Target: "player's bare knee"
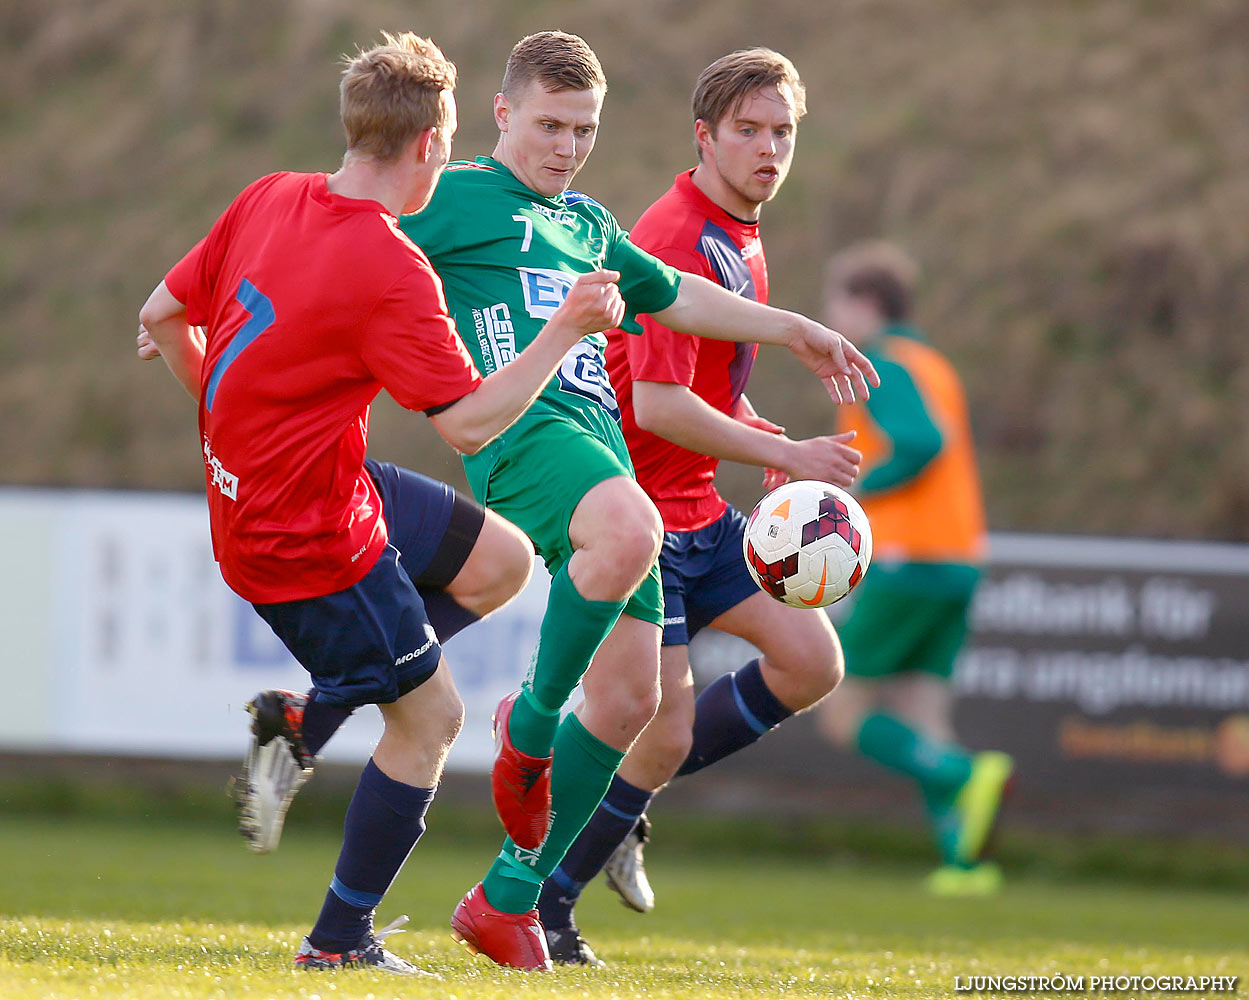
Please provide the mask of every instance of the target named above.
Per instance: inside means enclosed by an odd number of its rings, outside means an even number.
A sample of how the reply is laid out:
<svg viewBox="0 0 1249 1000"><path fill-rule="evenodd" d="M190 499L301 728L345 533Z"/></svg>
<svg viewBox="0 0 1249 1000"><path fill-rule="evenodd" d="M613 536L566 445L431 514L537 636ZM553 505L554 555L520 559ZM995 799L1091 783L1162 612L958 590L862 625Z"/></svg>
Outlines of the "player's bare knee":
<svg viewBox="0 0 1249 1000"><path fill-rule="evenodd" d="M819 692L815 700L824 697L835 689L845 677L844 662L839 651L833 656L820 658L807 667L812 690Z"/></svg>
<svg viewBox="0 0 1249 1000"><path fill-rule="evenodd" d="M578 713L586 727L599 739L620 750L627 750L646 729L652 718L658 702L658 695L631 686L609 685L604 687L586 686L586 701Z"/></svg>
<svg viewBox="0 0 1249 1000"><path fill-rule="evenodd" d="M462 728L465 715L463 703L455 689L444 691L431 706L427 725L432 734L436 735L438 742L448 749L458 736Z"/></svg>
<svg viewBox="0 0 1249 1000"><path fill-rule="evenodd" d="M533 568L533 550L528 538L518 531L514 531L502 536L507 540L498 546L498 561L495 580L490 596L492 602L491 609L501 605L517 595L528 584Z"/></svg>
<svg viewBox="0 0 1249 1000"><path fill-rule="evenodd" d="M650 557L643 560L648 568L659 556L664 540L664 527L662 518L657 508L651 503L646 509L643 530L646 538L649 542Z"/></svg>
<svg viewBox="0 0 1249 1000"><path fill-rule="evenodd" d="M844 661L837 643L814 642L789 646L778 651L766 651L764 661L765 679L776 696L792 711L802 711L815 705L836 688L844 678Z"/></svg>
<svg viewBox="0 0 1249 1000"><path fill-rule="evenodd" d="M639 733L654 721L660 708L660 690L657 684L643 691L635 701L635 720L640 723L638 729Z"/></svg>
<svg viewBox="0 0 1249 1000"><path fill-rule="evenodd" d="M803 673L804 687L807 704L804 708L813 706L834 691L844 677L844 666L839 658L819 660L810 663Z"/></svg>
<svg viewBox="0 0 1249 1000"><path fill-rule="evenodd" d="M663 541L663 524L656 506L632 478L620 476L601 482L585 495L575 510L569 526L569 538L576 550L570 568L574 582L584 597L601 600L623 600L631 595L653 566Z"/></svg>
<svg viewBox="0 0 1249 1000"><path fill-rule="evenodd" d="M484 616L514 598L528 583L533 568L533 547L527 536L512 524L488 511L487 520L470 557L469 568L455 580L449 589L457 601L477 614Z"/></svg>
<svg viewBox="0 0 1249 1000"><path fill-rule="evenodd" d="M631 683L619 685L614 689L612 699L613 711L618 718L623 729L629 731L634 739L645 730L655 717L660 703L660 690L657 680L652 684L646 684L640 676Z"/></svg>
<svg viewBox="0 0 1249 1000"><path fill-rule="evenodd" d="M693 742L692 728L681 719L674 717L666 717L661 713L648 728L648 742L655 760L662 763L672 777L689 755Z"/></svg>
<svg viewBox="0 0 1249 1000"><path fill-rule="evenodd" d="M590 546L580 551L586 564L578 571L594 581L588 587L596 593L583 592L584 596L602 600L624 600L631 595L653 566L662 542L662 527L657 518L651 520L652 507L649 512L645 509L623 517ZM581 580L575 580L580 589Z"/></svg>
<svg viewBox="0 0 1249 1000"><path fill-rule="evenodd" d="M657 510L651 503L631 505L622 512L622 516L614 526L607 539L613 558L626 566L631 574L639 578L646 574L658 556L663 540L663 526Z"/></svg>

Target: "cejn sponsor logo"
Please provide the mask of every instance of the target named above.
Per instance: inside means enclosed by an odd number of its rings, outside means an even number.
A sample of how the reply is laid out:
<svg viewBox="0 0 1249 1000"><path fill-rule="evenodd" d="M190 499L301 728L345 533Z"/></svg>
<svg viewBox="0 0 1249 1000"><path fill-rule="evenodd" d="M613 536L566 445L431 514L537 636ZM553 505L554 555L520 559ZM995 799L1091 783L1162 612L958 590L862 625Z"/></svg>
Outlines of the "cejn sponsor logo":
<svg viewBox="0 0 1249 1000"><path fill-rule="evenodd" d="M476 336L487 372L497 370L514 361L517 355L514 327L508 307L505 303L498 303L483 309L474 308L472 311Z"/></svg>

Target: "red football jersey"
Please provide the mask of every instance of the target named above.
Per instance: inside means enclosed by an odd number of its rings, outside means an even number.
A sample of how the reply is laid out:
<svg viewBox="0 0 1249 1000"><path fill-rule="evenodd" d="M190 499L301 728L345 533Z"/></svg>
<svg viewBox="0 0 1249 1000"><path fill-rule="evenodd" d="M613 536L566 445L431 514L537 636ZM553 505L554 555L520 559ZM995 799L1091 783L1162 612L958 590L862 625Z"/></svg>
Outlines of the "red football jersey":
<svg viewBox="0 0 1249 1000"><path fill-rule="evenodd" d="M633 415L633 380L672 383L687 386L711 406L730 414L744 390L759 345L721 341L674 332L647 315L638 316L644 333L634 337L617 330L610 334L605 358L620 407L622 427L639 483L659 508L667 531L692 531L720 518L727 506L713 486L718 459L695 453L639 428ZM734 218L709 199L692 181L691 171L678 174L672 187L643 214L630 236L635 244L682 271L697 273L740 295L766 304L768 296L767 268L757 223Z"/></svg>
<svg viewBox="0 0 1249 1000"><path fill-rule="evenodd" d="M187 306L188 322L208 329L199 414L214 551L227 584L248 601L267 603L326 595L354 585L371 569L388 541L378 493L364 469L369 404L383 386L408 409L426 410L448 405L473 390L482 380L447 314L441 283L423 253L397 228L397 220L378 203L331 194L324 174L278 173L253 182L235 200L209 232L165 277L170 292Z"/></svg>

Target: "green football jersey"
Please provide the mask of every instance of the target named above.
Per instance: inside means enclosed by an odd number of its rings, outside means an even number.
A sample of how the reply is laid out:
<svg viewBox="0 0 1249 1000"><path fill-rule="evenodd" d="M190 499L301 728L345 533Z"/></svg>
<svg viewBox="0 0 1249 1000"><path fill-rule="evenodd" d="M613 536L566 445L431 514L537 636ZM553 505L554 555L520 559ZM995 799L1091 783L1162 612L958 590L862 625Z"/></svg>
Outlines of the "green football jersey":
<svg viewBox="0 0 1249 1000"><path fill-rule="evenodd" d="M529 345L562 302L578 275L604 268L620 271L619 288L626 305L625 329L640 333L635 315L663 310L676 299L681 273L634 245L609 211L588 196L570 191L549 199L527 188L507 167L490 157L478 157L474 162L458 161L447 167L428 206L420 213L401 217L400 227L428 256L443 282L448 306L461 337L484 376L506 365ZM618 423L619 412L603 359L606 337L593 333L572 349L527 416L562 415L594 431L601 427L604 416Z"/></svg>

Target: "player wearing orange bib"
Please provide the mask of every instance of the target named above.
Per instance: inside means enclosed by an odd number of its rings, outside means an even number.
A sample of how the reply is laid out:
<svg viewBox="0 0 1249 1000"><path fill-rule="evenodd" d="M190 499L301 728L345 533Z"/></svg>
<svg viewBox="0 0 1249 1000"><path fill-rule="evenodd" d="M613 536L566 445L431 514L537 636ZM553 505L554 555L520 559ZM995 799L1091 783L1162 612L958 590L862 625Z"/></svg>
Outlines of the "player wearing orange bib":
<svg viewBox="0 0 1249 1000"><path fill-rule="evenodd" d="M854 490L873 526L874 566L856 592L849 618L838 628L845 652L847 681L819 710L823 729L838 742L917 782L930 817L943 864L928 880L931 891L947 894L987 894L1001 883L997 867L981 860L1012 766L1008 756L995 752L974 754L954 742L949 679L967 631L967 616L985 552L985 517L965 394L955 368L908 323L916 268L897 248L880 243L855 246L835 257L830 267L827 315L863 349L881 374L882 388L867 401L846 407L838 415L838 430L856 430L864 471Z"/></svg>

